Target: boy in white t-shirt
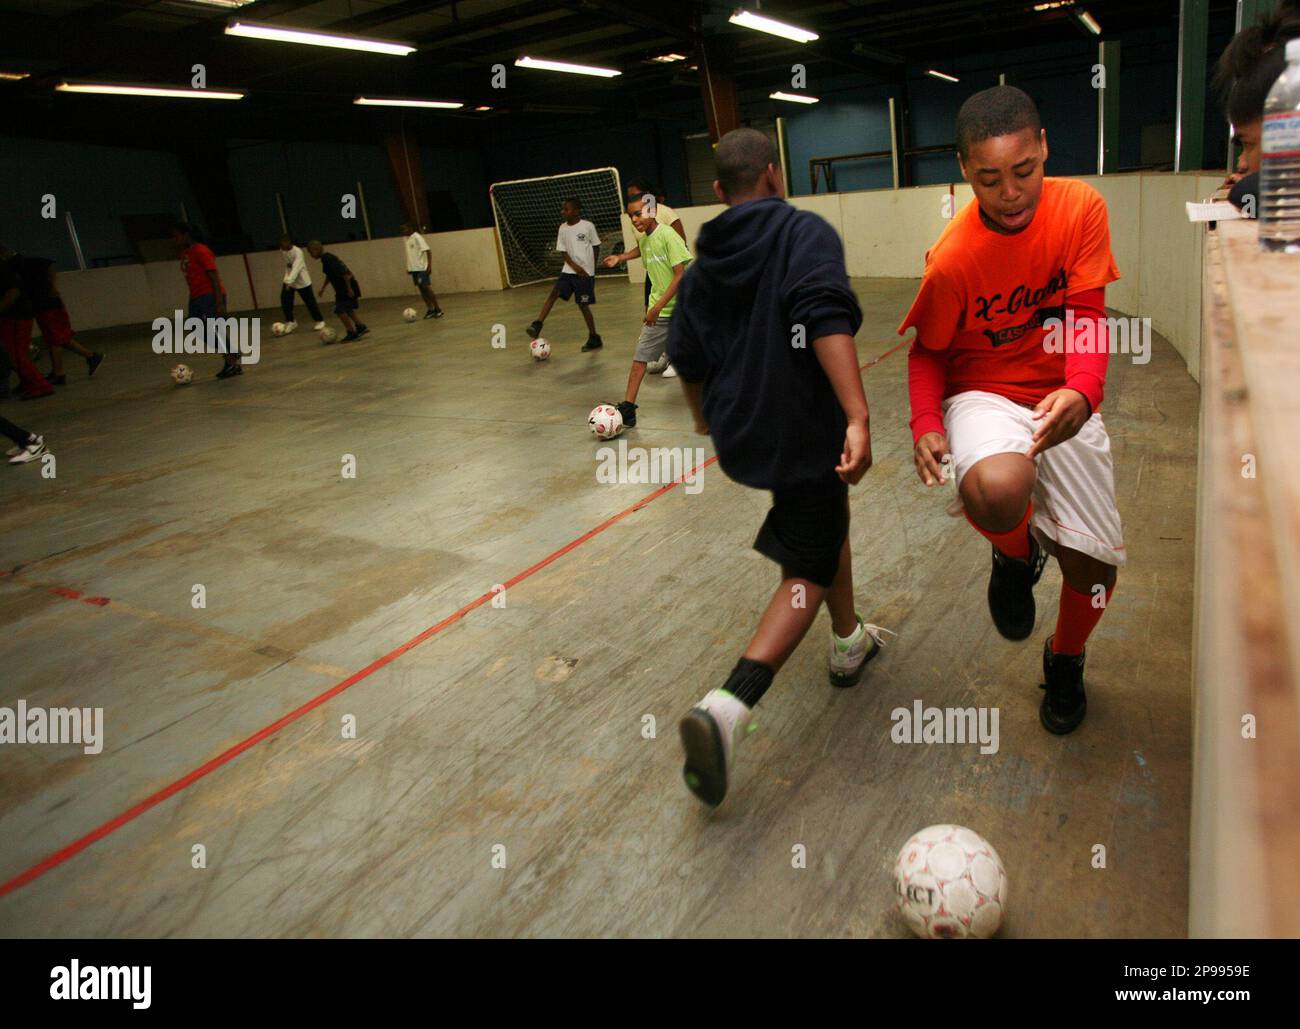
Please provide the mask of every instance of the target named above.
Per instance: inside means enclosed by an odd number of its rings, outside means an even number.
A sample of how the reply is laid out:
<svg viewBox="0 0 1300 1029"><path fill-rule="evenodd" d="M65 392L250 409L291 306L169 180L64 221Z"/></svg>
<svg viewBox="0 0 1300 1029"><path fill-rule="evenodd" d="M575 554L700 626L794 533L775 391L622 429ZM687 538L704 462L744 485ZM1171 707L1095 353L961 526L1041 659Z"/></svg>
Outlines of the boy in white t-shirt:
<svg viewBox="0 0 1300 1029"><path fill-rule="evenodd" d="M581 202L574 198L563 200L562 209L563 220L557 234L556 250L563 254L564 266L537 319L526 330L528 336L535 339L541 334L544 322L557 298L567 300L574 297L587 325L589 337L581 349L586 352L602 348L603 342L597 333L590 306L595 303L595 279L596 259L600 241L595 226L589 221L581 218Z"/></svg>
<svg viewBox="0 0 1300 1029"><path fill-rule="evenodd" d="M314 329L318 331L325 327L325 323L313 291L311 279L305 264L302 250L293 243L291 237L285 235L280 238L279 247L282 253L285 268L280 297L281 307L285 322L290 325L296 327L296 322L293 316L294 294L297 293L303 300L314 322Z"/></svg>
<svg viewBox="0 0 1300 1029"><path fill-rule="evenodd" d="M410 223L402 223L401 228L405 241L406 267L426 304L425 319L442 317L443 313L431 285L431 249L422 235Z"/></svg>

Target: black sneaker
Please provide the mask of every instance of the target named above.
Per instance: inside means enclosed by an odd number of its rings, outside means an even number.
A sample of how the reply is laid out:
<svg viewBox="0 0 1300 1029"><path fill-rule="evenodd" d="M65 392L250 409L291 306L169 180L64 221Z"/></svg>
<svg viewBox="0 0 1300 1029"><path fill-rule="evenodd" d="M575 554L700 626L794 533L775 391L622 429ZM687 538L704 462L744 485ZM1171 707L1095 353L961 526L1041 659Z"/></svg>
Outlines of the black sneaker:
<svg viewBox="0 0 1300 1029"><path fill-rule="evenodd" d="M368 326L363 324L358 326L355 338L359 339L366 335L369 331Z"/></svg>
<svg viewBox="0 0 1300 1029"><path fill-rule="evenodd" d="M441 308L434 308L432 315L434 319L438 319L443 317L444 313Z"/></svg>
<svg viewBox="0 0 1300 1029"><path fill-rule="evenodd" d="M1052 636L1045 643L1043 662L1045 683L1039 685L1046 692L1040 705L1040 720L1049 733L1064 735L1073 731L1084 719L1087 709L1085 686L1083 677L1086 652L1078 655L1055 654L1051 649Z"/></svg>
<svg viewBox="0 0 1300 1029"><path fill-rule="evenodd" d="M86 359L88 370L88 377L92 377L104 358L103 354L99 352L94 352L90 357Z"/></svg>
<svg viewBox="0 0 1300 1029"><path fill-rule="evenodd" d="M1019 641L1028 638L1033 630L1036 612L1032 589L1040 579L1047 556L1031 534L1029 558L1023 560L1010 558L993 548L992 569L987 592L989 608L995 625L1001 635L1008 640Z"/></svg>
<svg viewBox="0 0 1300 1029"><path fill-rule="evenodd" d="M242 365L227 365L215 375L216 379L225 379L236 376L242 375Z"/></svg>
<svg viewBox="0 0 1300 1029"><path fill-rule="evenodd" d="M539 321L535 321L530 324L526 330L526 334L531 338L535 339L539 337L543 327L543 322Z"/></svg>
<svg viewBox="0 0 1300 1029"><path fill-rule="evenodd" d="M57 386L65 386L67 383L67 379L66 375L56 375L50 374L45 376L46 380L52 385Z"/></svg>
<svg viewBox="0 0 1300 1029"><path fill-rule="evenodd" d="M616 405L617 409L621 415L623 420L623 424L625 428L635 427L636 423L636 412L638 405L627 401L623 401Z"/></svg>
<svg viewBox="0 0 1300 1029"><path fill-rule="evenodd" d="M346 343L354 341L359 337L357 333L349 331L339 342Z"/></svg>
<svg viewBox="0 0 1300 1029"><path fill-rule="evenodd" d="M598 349L603 348L603 341L599 335L591 335L581 349L583 353Z"/></svg>
<svg viewBox="0 0 1300 1029"><path fill-rule="evenodd" d="M435 312L432 308L426 310L424 317L425 320L431 319L435 317Z"/></svg>

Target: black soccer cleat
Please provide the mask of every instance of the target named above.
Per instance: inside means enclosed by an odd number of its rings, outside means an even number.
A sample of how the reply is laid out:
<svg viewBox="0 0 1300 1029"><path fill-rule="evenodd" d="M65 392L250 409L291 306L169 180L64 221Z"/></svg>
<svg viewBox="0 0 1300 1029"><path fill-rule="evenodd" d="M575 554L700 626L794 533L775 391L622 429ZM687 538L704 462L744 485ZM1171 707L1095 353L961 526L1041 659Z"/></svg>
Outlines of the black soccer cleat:
<svg viewBox="0 0 1300 1029"><path fill-rule="evenodd" d="M1046 554L1031 533L1029 558L1021 560L1008 557L993 546L992 567L987 594L990 612L997 630L1006 639L1016 641L1027 639L1033 630L1036 615L1033 588L1040 579L1046 560Z"/></svg>
<svg viewBox="0 0 1300 1029"><path fill-rule="evenodd" d="M535 339L539 337L543 328L543 322L539 320L530 324L526 330L526 333L530 338Z"/></svg>
<svg viewBox="0 0 1300 1029"><path fill-rule="evenodd" d="M587 352L599 349L603 347L603 341L599 335L591 335L581 349L582 352Z"/></svg>
<svg viewBox="0 0 1300 1029"><path fill-rule="evenodd" d="M622 417L624 428L636 427L636 413L638 405L624 400L615 406Z"/></svg>
<svg viewBox="0 0 1300 1029"><path fill-rule="evenodd" d="M88 377L93 377L100 364L102 363L104 356L101 352L93 352L90 357L86 359L88 368Z"/></svg>
<svg viewBox="0 0 1300 1029"><path fill-rule="evenodd" d="M225 379L237 376L241 376L243 373L241 365L230 364L225 366L214 376L218 379Z"/></svg>
<svg viewBox="0 0 1300 1029"><path fill-rule="evenodd" d="M1049 733L1064 735L1072 732L1084 719L1087 709L1085 686L1083 677L1086 652L1078 655L1055 654L1051 649L1052 636L1045 643L1043 662L1045 683L1039 685L1045 692L1040 705L1040 720Z"/></svg>

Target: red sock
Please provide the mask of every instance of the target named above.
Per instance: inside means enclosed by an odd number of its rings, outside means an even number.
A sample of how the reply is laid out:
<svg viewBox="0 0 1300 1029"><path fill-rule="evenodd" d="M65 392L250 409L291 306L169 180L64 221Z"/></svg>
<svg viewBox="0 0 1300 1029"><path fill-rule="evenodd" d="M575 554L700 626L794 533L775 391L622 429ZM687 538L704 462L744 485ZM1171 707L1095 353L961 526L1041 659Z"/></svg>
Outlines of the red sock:
<svg viewBox="0 0 1300 1029"><path fill-rule="evenodd" d="M1105 606L1094 606L1094 594L1079 592L1063 580L1061 590L1057 626L1052 642L1052 653L1075 655L1083 653L1086 642L1105 611ZM1114 586L1105 595L1105 604L1108 605L1114 592Z"/></svg>
<svg viewBox="0 0 1300 1029"><path fill-rule="evenodd" d="M1011 558L1023 560L1030 556L1030 541L1028 528L1033 511L1031 500L1021 521L1011 530L1004 532L996 532L984 529L973 521L968 514L966 516L971 525L1003 554Z"/></svg>

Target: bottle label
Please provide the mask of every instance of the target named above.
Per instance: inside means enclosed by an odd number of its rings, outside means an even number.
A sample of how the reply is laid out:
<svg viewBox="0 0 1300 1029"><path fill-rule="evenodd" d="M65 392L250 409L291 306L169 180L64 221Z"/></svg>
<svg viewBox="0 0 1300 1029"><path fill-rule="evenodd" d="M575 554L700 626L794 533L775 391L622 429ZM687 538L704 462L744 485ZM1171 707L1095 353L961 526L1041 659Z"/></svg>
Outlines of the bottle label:
<svg viewBox="0 0 1300 1029"><path fill-rule="evenodd" d="M1262 155L1264 159L1300 157L1300 111L1274 113L1265 115L1262 136Z"/></svg>

